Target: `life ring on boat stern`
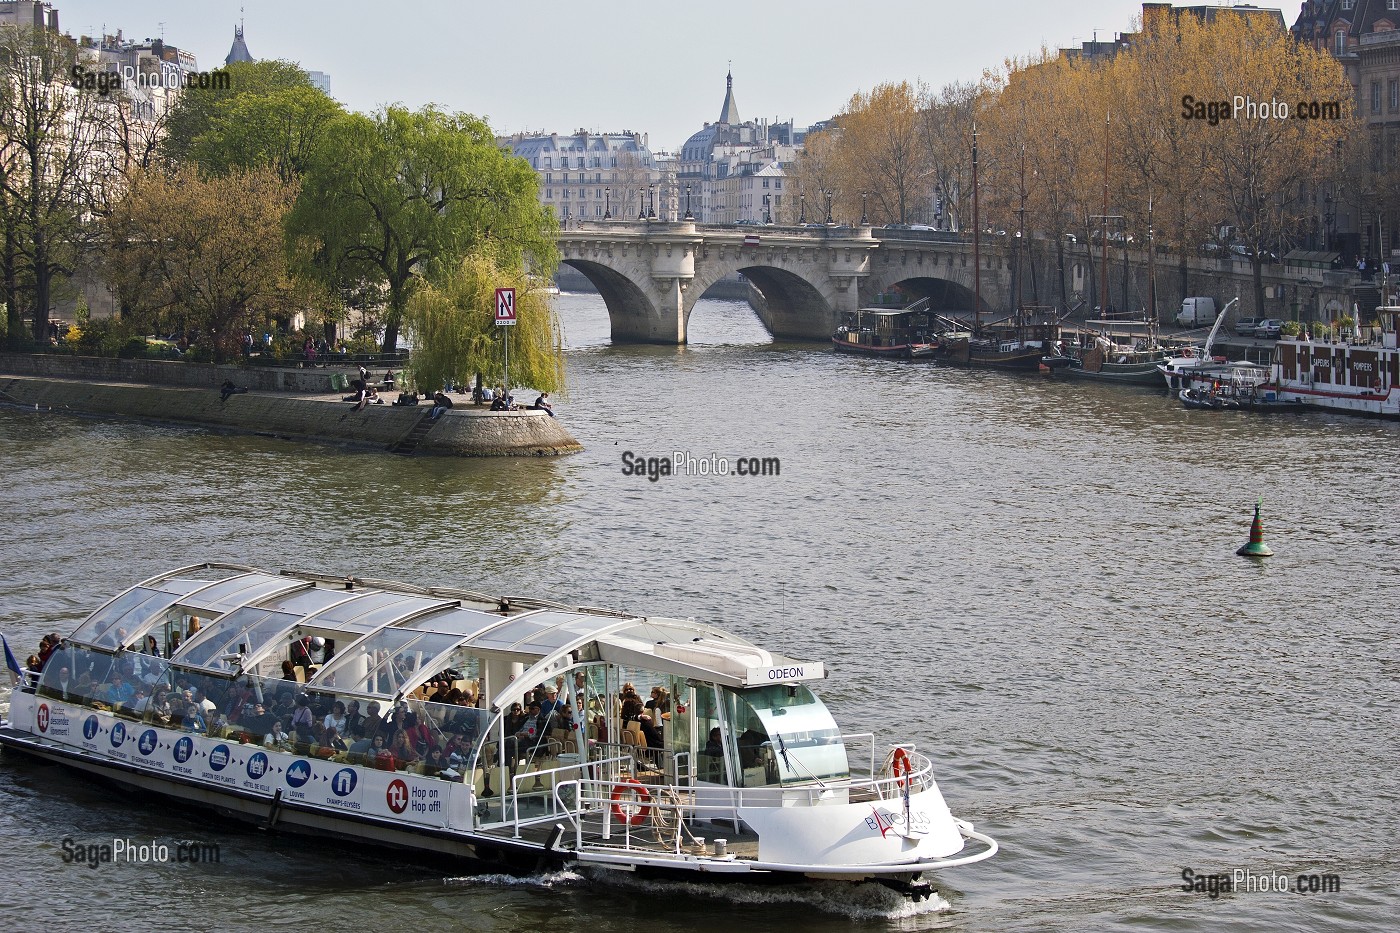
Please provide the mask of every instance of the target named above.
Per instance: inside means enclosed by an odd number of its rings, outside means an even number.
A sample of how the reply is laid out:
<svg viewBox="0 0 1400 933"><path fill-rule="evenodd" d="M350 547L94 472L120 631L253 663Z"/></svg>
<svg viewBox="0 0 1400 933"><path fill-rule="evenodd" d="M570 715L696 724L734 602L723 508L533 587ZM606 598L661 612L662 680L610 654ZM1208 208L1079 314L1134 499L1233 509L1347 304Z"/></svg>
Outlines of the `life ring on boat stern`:
<svg viewBox="0 0 1400 933"><path fill-rule="evenodd" d="M896 747L891 756L891 771L895 779L901 787L907 786L908 778L912 771L912 766L907 752L904 748Z"/></svg>
<svg viewBox="0 0 1400 933"><path fill-rule="evenodd" d="M611 795L611 811L615 818L630 825L641 825L651 814L651 795L645 785L633 778L627 778L614 786ZM636 807L629 815L627 807L623 804L624 798L633 798L635 802L628 805Z"/></svg>

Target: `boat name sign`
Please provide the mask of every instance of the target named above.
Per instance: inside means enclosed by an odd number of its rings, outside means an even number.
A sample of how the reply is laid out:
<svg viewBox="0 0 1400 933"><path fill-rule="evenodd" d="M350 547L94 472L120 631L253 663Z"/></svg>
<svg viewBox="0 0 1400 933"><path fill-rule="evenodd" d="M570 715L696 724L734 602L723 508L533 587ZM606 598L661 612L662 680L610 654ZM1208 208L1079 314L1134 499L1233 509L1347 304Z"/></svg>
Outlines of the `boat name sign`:
<svg viewBox="0 0 1400 933"><path fill-rule="evenodd" d="M747 686L770 683L823 680L827 676L822 663L804 662L781 666L764 667L747 669L745 680Z"/></svg>

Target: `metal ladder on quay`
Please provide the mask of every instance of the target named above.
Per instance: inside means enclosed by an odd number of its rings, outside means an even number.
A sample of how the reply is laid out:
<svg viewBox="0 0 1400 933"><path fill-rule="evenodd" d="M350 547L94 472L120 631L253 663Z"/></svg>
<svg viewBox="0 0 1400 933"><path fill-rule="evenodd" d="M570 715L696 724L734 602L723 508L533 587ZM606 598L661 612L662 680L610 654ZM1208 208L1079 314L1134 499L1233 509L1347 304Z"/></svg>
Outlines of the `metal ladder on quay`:
<svg viewBox="0 0 1400 933"><path fill-rule="evenodd" d="M411 455L423 441L436 423L431 417L431 406L424 411L406 434L387 448L389 452L402 455Z"/></svg>

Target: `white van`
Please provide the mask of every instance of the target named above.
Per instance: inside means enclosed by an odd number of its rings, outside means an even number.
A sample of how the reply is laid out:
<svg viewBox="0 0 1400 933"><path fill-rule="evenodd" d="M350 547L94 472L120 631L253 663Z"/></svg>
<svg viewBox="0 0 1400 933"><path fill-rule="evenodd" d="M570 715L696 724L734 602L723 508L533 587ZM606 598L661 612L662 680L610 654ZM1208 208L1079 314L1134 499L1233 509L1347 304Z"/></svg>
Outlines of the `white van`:
<svg viewBox="0 0 1400 933"><path fill-rule="evenodd" d="M1212 324L1215 320L1218 313L1214 299L1210 297L1188 297L1183 300L1182 307L1176 319L1177 324L1190 327L1199 327Z"/></svg>

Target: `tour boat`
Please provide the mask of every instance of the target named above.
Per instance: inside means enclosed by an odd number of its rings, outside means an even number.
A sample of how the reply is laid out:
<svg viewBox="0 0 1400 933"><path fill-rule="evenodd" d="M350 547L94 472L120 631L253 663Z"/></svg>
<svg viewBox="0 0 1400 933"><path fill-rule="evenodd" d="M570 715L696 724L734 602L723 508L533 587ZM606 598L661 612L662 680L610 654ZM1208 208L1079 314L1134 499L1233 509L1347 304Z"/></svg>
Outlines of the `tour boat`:
<svg viewBox="0 0 1400 933"><path fill-rule="evenodd" d="M699 880L879 882L918 899L932 890L925 873L984 860L997 852L997 842L951 814L935 781L931 759L909 742L887 743L870 733L843 734L812 687L827 676L823 663L791 660L707 624L383 581L205 563L160 573L98 607L13 693L0 741L10 749L280 830L339 837L448 856L476 869L532 871L547 867L596 868ZM529 693L544 701L539 716L515 713ZM401 733L388 752L370 734Z"/></svg>
<svg viewBox="0 0 1400 933"><path fill-rule="evenodd" d="M1377 307L1377 325L1366 328L1367 336L1353 335L1357 339L1337 339L1306 333L1293 337L1283 337L1277 342L1273 381L1281 399L1341 412L1400 419L1400 350L1397 346L1396 320L1400 307Z"/></svg>

